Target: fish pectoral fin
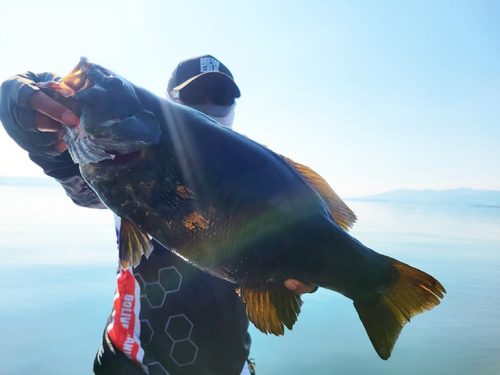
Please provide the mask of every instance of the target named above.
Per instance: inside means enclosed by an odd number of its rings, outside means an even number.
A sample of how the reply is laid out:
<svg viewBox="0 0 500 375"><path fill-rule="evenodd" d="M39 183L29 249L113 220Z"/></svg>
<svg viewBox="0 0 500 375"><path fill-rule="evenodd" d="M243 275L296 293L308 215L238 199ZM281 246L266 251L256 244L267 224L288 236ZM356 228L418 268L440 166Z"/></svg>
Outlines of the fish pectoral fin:
<svg viewBox="0 0 500 375"><path fill-rule="evenodd" d="M294 161L287 157L279 155L285 160L298 172L302 175L302 176L321 198L326 204L332 219L334 221L345 230L347 230L353 226L357 219L356 215L354 213L342 200L334 191L326 181L316 172L310 168Z"/></svg>
<svg viewBox="0 0 500 375"><path fill-rule="evenodd" d="M126 269L131 265L136 266L140 263L142 255L148 258L153 250L153 245L147 235L133 223L125 219L121 219L121 223L119 239L119 257L122 268Z"/></svg>
<svg viewBox="0 0 500 375"><path fill-rule="evenodd" d="M243 286L238 291L246 305L246 311L250 321L263 333L271 333L278 336L284 334L284 326L291 330L299 315L302 303L300 296L284 287L271 290L263 290L247 288Z"/></svg>

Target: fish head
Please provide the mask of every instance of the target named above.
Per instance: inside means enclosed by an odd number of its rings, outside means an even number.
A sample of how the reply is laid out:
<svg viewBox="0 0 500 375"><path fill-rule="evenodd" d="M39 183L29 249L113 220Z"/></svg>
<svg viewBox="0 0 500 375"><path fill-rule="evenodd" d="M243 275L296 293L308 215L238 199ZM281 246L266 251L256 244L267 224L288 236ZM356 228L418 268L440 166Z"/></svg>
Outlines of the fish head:
<svg viewBox="0 0 500 375"><path fill-rule="evenodd" d="M107 160L113 160L118 156L136 153L153 145L159 144L161 135L160 123L153 113L145 109L136 92L137 88L127 80L96 64L90 63L86 58L82 58L77 66L59 82L51 82L40 85L43 90L56 100L65 105L79 116L80 120L79 125L75 127L64 127L65 132L64 139L68 147L69 152L74 162L80 164L98 163Z"/></svg>

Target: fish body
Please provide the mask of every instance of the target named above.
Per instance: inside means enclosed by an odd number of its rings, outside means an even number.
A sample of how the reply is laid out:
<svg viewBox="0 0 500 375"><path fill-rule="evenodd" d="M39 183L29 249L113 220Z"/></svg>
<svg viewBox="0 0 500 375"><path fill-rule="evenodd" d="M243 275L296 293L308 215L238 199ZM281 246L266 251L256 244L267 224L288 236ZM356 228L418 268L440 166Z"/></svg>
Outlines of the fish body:
<svg viewBox="0 0 500 375"><path fill-rule="evenodd" d="M360 267L360 261L366 259L370 261L363 273L374 279L381 273L375 265L377 257L331 220L327 207L318 195L292 166L275 153L238 134L212 123L208 118L176 105L168 103L178 120L163 129L161 142L158 146L144 152L137 161L125 167L104 163L82 165L83 176L98 193L103 202L121 217L131 221L166 247L205 271L239 285L246 285L262 289L281 287L284 280L291 277L332 289L350 297L355 294L356 286L342 282L341 275L350 273L349 267ZM328 272L318 272L323 263L333 252L339 261L327 266ZM335 278L327 277L330 272L337 274ZM332 251L332 243L337 245ZM369 284L376 285L373 279Z"/></svg>
<svg viewBox="0 0 500 375"><path fill-rule="evenodd" d="M146 256L151 250L150 237L203 271L235 284L246 304L250 320L263 332L283 335L285 326L291 329L300 311L301 298L283 286L284 280L293 278L338 292L352 300L378 354L387 360L402 328L413 316L437 305L445 290L438 281L421 271L371 250L349 235L346 230L355 221L355 216L315 172L277 154L265 147L233 131L221 126L200 112L157 98L161 105L150 111L145 109L137 90L126 80L90 63L87 67L88 79L72 97L79 109L86 137L94 143L93 147L113 156L108 158L96 152L79 159L76 150L72 154L80 164L82 175L106 206L122 218L121 258L124 265L138 263L143 252ZM123 116L117 114L120 105L128 108ZM109 123L121 130L109 132ZM143 135L130 128L138 124ZM110 150L110 145L115 145L122 151ZM65 79L71 84L71 74Z"/></svg>

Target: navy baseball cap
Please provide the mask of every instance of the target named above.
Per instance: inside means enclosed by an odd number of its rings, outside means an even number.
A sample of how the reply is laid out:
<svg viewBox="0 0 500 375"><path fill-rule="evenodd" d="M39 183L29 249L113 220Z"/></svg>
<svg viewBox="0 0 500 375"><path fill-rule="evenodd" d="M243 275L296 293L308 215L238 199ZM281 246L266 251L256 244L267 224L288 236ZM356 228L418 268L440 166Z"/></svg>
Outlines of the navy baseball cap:
<svg viewBox="0 0 500 375"><path fill-rule="evenodd" d="M241 94L239 89L235 82L232 74L227 67L214 57L210 55L206 55L188 59L180 62L170 77L167 88L168 94L173 97L172 93L179 91L186 87L195 81L200 82L206 79L215 80L220 84L225 86L234 98L239 98Z"/></svg>

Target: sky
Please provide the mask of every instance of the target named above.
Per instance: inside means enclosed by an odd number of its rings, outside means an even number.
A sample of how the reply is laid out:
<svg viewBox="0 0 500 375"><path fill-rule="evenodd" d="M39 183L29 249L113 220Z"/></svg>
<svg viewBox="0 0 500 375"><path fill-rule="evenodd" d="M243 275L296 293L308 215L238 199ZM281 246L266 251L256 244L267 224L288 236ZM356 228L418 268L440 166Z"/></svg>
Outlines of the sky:
<svg viewBox="0 0 500 375"><path fill-rule="evenodd" d="M500 1L253 1L249 2L219 1L144 1L74 2L66 1L17 1L2 5L0 16L0 81L23 71L51 71L64 75L76 65L81 55L162 96L171 73L181 59L211 53L229 67L242 93L237 103L234 129L282 154L311 167L321 174L342 197L354 197L401 188L424 189L446 189L463 187L500 190L500 21ZM0 175L41 177L42 172L1 128L0 133Z"/></svg>

